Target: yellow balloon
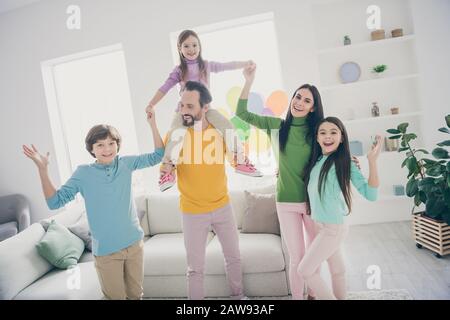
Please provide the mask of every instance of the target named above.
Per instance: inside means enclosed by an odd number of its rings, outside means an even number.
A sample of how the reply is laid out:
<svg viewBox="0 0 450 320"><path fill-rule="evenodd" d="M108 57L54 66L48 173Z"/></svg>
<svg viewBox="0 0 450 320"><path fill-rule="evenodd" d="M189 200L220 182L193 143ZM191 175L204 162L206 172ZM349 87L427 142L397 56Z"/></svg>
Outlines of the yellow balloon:
<svg viewBox="0 0 450 320"><path fill-rule="evenodd" d="M271 146L271 142L268 136L265 131L259 129L253 128L250 131L249 145L249 149L252 151L257 153L262 152L266 152Z"/></svg>
<svg viewBox="0 0 450 320"><path fill-rule="evenodd" d="M242 89L241 87L235 86L230 89L227 94L227 103L230 110L231 110L234 114L237 108L237 105Z"/></svg>

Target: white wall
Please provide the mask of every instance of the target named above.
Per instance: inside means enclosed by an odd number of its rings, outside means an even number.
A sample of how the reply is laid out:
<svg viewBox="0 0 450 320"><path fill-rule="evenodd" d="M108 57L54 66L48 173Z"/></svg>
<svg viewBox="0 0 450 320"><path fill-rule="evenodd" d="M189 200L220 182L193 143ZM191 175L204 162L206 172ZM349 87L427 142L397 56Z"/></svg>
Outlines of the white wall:
<svg viewBox="0 0 450 320"><path fill-rule="evenodd" d="M281 1L271 0L230 1L223 2L200 0L188 2L155 0L149 1L102 0L68 1L43 0L27 7L0 15L0 143L1 153L0 180L0 195L23 192L31 201L33 214L32 223L51 214L45 204L40 187L37 173L32 163L21 154L21 144L34 143L42 149L54 152L40 67L42 61L121 42L124 48L139 145L141 152L153 149L143 110L147 102L173 67L168 33L185 28L272 11L274 11L285 90L289 93L305 82L318 83L316 49L309 1L289 0ZM437 123L441 124L450 97L449 86L449 63L447 58L449 54L449 2L445 0L421 1L417 0L412 3L418 48L418 61L421 74L424 108L430 110L424 123L427 141L439 140L434 133ZM176 99L176 90L173 90L158 107L157 115L161 131L166 132ZM66 7L73 4L79 5L81 9L82 28L78 31L66 30ZM156 188L156 169L152 168L148 173L147 182L150 188ZM60 184L55 162L49 170L56 184ZM249 39L249 45L253 42L260 39Z"/></svg>
<svg viewBox="0 0 450 320"><path fill-rule="evenodd" d="M0 130L2 157L0 169L0 194L23 193L31 200L33 222L50 215L43 198L36 170L31 162L21 154L21 144L33 143L46 151L54 152L40 67L42 61L121 42L124 48L139 145L141 152L153 149L150 133L144 117L144 109L149 99L161 84L173 67L169 33L180 29L273 11L275 15L283 77L286 91L290 93L303 82L316 82L316 68L314 60L314 44L307 1L285 0L281 6L277 0L263 1L242 1L232 0L224 2L201 0L188 2L155 0L149 1L101 0L71 1L58 1L44 0L26 7L0 15ZM158 107L157 116L161 132L166 132L176 101L176 89L172 91ZM66 30L66 7L73 4L81 7L81 30L73 31ZM155 190L157 185L156 168L147 170L147 182L150 189ZM49 171L56 184L60 184L54 157ZM259 39L249 39L249 45L254 41Z"/></svg>
<svg viewBox="0 0 450 320"><path fill-rule="evenodd" d="M423 124L426 133L425 138L425 144L430 151L436 146L435 144L449 138L448 135L438 132L437 129L446 126L444 118L446 114L450 114L450 7L450 1L446 0L434 0L430 1L418 0L411 0L411 8L417 37L416 48L420 77L419 81L421 92L421 103L425 112Z"/></svg>

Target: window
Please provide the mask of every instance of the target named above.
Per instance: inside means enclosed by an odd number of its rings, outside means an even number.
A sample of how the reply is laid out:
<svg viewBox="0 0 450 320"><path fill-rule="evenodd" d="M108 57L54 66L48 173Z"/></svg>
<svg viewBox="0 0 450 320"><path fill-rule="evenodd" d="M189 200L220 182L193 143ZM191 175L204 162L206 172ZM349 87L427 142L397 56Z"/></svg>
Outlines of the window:
<svg viewBox="0 0 450 320"><path fill-rule="evenodd" d="M121 45L108 47L43 62L42 69L47 98L48 108L61 182L64 183L71 175L78 165L93 162L94 158L86 151L84 141L86 134L91 127L97 124L109 124L117 128L123 139L120 154L138 154L137 140L130 96L125 60Z"/></svg>

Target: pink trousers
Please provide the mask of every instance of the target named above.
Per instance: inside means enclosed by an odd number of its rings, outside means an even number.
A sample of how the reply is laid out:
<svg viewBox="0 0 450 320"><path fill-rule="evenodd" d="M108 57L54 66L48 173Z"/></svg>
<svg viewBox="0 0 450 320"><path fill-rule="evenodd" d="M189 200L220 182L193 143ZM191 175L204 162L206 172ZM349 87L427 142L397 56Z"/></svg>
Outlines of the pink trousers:
<svg viewBox="0 0 450 320"><path fill-rule="evenodd" d="M187 272L188 284L188 298L191 299L199 300L204 298L204 281L205 253L207 242L207 237L211 227L216 234L221 245L225 260L227 278L231 289L231 295L232 299L239 299L243 298L243 286L239 242L236 224L231 206L227 205L214 211L202 214L197 214L183 213L183 228L188 268Z"/></svg>
<svg viewBox="0 0 450 320"><path fill-rule="evenodd" d="M304 290L305 282L298 272L298 268L305 254L305 248L308 248L315 238L315 227L314 222L309 215L306 214L307 210L306 203L297 203L277 202L277 211L280 224L281 234L286 245L289 256L289 282L293 299L298 300L302 300L304 297ZM315 296L314 292L308 288L308 295Z"/></svg>
<svg viewBox="0 0 450 320"><path fill-rule="evenodd" d="M298 271L300 275L306 282L309 288L313 290L318 299L325 300L345 299L346 295L345 266L341 251L341 246L348 232L348 226L345 224L328 224L316 222L316 236L313 242L308 249L300 264ZM322 262L327 261L330 269L332 284L332 291L325 283L317 271Z"/></svg>

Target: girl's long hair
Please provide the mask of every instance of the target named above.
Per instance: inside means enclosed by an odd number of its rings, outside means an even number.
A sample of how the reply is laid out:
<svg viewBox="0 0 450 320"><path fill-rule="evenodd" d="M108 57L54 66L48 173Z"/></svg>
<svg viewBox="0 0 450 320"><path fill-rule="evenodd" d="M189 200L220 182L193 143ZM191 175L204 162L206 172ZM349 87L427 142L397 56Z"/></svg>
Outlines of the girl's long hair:
<svg viewBox="0 0 450 320"><path fill-rule="evenodd" d="M351 210L351 190L350 186L351 164L351 157L349 148L348 135L342 121L335 117L327 117L319 122L314 133L316 138L313 142L311 158L309 163L305 170L305 182L308 211L311 212L309 201L309 197L307 188L310 178L311 172L317 161L323 156L321 148L317 140L319 128L322 123L327 122L335 124L340 130L342 137L342 143L340 143L336 151L335 151L328 156L323 165L319 175L318 191L320 198L324 191L327 175L334 164L339 185L350 214Z"/></svg>
<svg viewBox="0 0 450 320"><path fill-rule="evenodd" d="M199 65L200 77L206 79L207 75L206 70L206 63L203 59L201 55L201 48L202 48L200 40L197 34L192 30L184 30L179 34L177 42L177 46L180 60L181 77L182 81L185 81L188 69L187 64L185 60L185 58L182 54L181 49L182 44L187 38L191 36L195 37L198 41L199 45L199 54L197 60Z"/></svg>
<svg viewBox="0 0 450 320"><path fill-rule="evenodd" d="M284 152L287 142L289 131L292 123L293 117L291 111L291 104L293 99L297 93L301 89L308 89L313 96L314 104L313 109L314 111L309 113L307 116L306 122L308 126L308 133L306 137L307 141L312 141L313 134L319 121L320 121L324 118L323 109L321 98L320 94L317 88L313 85L307 84L302 84L294 93L289 104L289 109L286 116L285 120L283 120L280 127L279 136L279 147L281 152Z"/></svg>

